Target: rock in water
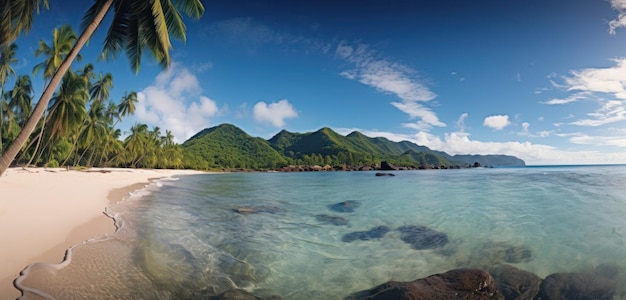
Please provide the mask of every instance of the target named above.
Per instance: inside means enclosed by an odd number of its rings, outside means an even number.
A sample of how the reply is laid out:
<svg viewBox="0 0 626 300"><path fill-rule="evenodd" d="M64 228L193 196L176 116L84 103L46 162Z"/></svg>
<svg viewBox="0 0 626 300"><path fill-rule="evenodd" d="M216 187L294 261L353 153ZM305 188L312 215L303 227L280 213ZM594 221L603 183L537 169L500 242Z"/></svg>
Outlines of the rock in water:
<svg viewBox="0 0 626 300"><path fill-rule="evenodd" d="M209 300L261 300L265 299L256 296L244 290L238 289L234 289L222 293L216 296L208 297ZM276 296L271 296L266 300L279 300L283 298Z"/></svg>
<svg viewBox="0 0 626 300"><path fill-rule="evenodd" d="M350 212L354 212L354 209L360 206L360 202L353 200L349 200L338 203L329 205L328 204L329 209L333 210L333 211L345 213Z"/></svg>
<svg viewBox="0 0 626 300"><path fill-rule="evenodd" d="M348 225L348 220L344 218L336 216L326 215L327 214L322 214L320 215L316 215L316 219L321 222L324 223L333 225L337 226Z"/></svg>
<svg viewBox="0 0 626 300"><path fill-rule="evenodd" d="M510 265L502 264L494 267L489 270L490 274L494 277L498 290L502 294L506 300L512 300L533 299L538 294L542 279L534 273L518 269Z"/></svg>
<svg viewBox="0 0 626 300"><path fill-rule="evenodd" d="M355 293L346 298L351 300L360 299L370 299L374 300L393 299L493 299L499 299L495 282L493 277L485 271L476 269L456 269L441 274L437 274L410 282L400 282L390 281L371 289Z"/></svg>
<svg viewBox="0 0 626 300"><path fill-rule="evenodd" d="M390 231L389 227L385 226L378 226L366 231L362 231L354 232L346 234L342 237L342 242L351 242L357 240L366 240L377 239L383 237L386 233Z"/></svg>
<svg viewBox="0 0 626 300"><path fill-rule="evenodd" d="M411 244L412 249L418 250L433 249L445 246L448 242L448 238L446 234L436 231L424 226L410 225L405 225L407 226L402 226L396 229L401 233L401 240L406 243Z"/></svg>
<svg viewBox="0 0 626 300"><path fill-rule="evenodd" d="M552 274L545 278L542 282L538 296L538 299L547 300L557 299L602 300L612 300L616 290L616 285L615 281L594 272L582 272L580 273L558 273Z"/></svg>
<svg viewBox="0 0 626 300"><path fill-rule="evenodd" d="M379 177L382 176L395 176L395 174L391 173L383 173L377 172L379 173L375 173L375 176Z"/></svg>

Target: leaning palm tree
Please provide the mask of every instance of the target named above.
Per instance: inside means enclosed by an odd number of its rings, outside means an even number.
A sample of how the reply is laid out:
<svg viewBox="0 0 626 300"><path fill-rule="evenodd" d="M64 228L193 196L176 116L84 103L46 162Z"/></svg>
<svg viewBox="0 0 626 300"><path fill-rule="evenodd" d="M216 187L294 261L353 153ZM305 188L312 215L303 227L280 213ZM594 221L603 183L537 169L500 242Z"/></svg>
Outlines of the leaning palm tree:
<svg viewBox="0 0 626 300"><path fill-rule="evenodd" d="M42 6L47 9L48 7L48 0L0 0L0 47L4 47L7 46L15 40L21 33L30 31L32 25L34 12L38 12Z"/></svg>
<svg viewBox="0 0 626 300"><path fill-rule="evenodd" d="M83 30L72 50L63 62L44 91L31 116L18 136L0 158L0 175L7 169L43 115L52 96L63 76L68 70L72 62L103 20L108 11L112 9L114 13L111 24L105 38L102 57L109 58L115 57L120 51L125 50L132 69L138 73L143 50L149 50L160 64L164 67L168 67L171 62L169 51L172 47L169 35L184 41L186 37L186 29L179 10L193 18L200 18L204 12L204 8L200 0L138 0L134 1L112 0L96 0L83 18L82 26ZM18 2L28 0L14 0Z"/></svg>

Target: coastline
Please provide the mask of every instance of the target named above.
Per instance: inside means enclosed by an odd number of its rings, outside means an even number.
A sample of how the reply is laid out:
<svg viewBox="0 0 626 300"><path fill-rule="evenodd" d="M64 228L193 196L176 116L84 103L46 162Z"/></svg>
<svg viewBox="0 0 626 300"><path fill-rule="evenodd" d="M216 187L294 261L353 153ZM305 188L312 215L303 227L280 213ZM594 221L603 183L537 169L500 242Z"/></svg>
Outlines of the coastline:
<svg viewBox="0 0 626 300"><path fill-rule="evenodd" d="M131 192L141 189L154 179L179 175L202 174L206 172L190 170L175 170L100 168L81 171L45 168L10 168L0 178L0 229L0 242L4 245L0 249L0 288L0 299L15 299L21 295L20 291L14 287L13 282L28 265L36 262L59 263L64 260L66 250L72 246L101 235L112 233L116 230L113 219L104 214L105 208L125 198Z"/></svg>

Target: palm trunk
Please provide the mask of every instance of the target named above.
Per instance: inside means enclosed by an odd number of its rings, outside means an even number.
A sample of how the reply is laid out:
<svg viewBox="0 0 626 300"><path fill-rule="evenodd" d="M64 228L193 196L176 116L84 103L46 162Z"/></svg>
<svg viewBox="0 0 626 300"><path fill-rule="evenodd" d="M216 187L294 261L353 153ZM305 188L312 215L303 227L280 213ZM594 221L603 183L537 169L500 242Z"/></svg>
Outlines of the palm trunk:
<svg viewBox="0 0 626 300"><path fill-rule="evenodd" d="M112 5L113 0L107 0L91 23L85 29L76 42L69 54L63 61L46 88L25 125L16 138L0 158L0 176L6 171L13 161L18 153L29 137L44 114L51 98L71 64L87 41L88 41L95 31Z"/></svg>

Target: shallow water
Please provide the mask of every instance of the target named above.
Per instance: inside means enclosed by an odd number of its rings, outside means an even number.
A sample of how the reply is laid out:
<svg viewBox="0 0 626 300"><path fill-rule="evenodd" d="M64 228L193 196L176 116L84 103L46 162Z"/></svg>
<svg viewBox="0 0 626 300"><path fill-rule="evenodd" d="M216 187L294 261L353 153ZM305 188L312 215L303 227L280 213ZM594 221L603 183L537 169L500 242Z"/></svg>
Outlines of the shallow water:
<svg viewBox="0 0 626 300"><path fill-rule="evenodd" d="M504 262L544 277L552 273L581 271L603 264L614 264L626 268L626 166L587 166L583 167L542 167L409 171L396 171L394 177L377 177L371 172L289 173L245 173L196 175L161 181L109 209L121 228L117 233L73 248L69 260L60 265L35 264L17 281L29 298L47 297L51 298L190 299L214 295L235 287L246 289L259 296L278 295L285 299L341 299L350 294L390 280L407 281L461 267L487 267ZM415 247L403 241L403 232L396 229L408 225L422 226L446 235L445 243ZM390 231L368 238L345 239L344 235L384 225ZM350 200L353 212L334 211L332 205ZM335 225L327 217L340 217L346 220ZM255 208L261 213L236 213L236 209L246 212Z"/></svg>

